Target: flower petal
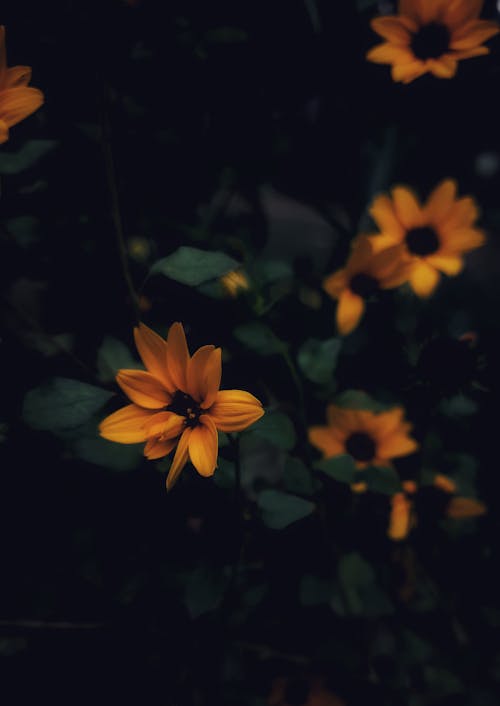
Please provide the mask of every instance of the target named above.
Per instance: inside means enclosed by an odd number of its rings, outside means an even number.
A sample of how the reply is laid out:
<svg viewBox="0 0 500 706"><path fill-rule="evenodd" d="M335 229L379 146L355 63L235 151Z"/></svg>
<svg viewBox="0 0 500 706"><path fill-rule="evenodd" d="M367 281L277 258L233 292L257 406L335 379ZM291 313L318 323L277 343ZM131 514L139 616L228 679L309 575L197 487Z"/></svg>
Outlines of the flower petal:
<svg viewBox="0 0 500 706"><path fill-rule="evenodd" d="M500 32L499 26L494 22L486 20L474 20L459 29L454 33L450 47L451 49L462 50L471 49L478 46Z"/></svg>
<svg viewBox="0 0 500 706"><path fill-rule="evenodd" d="M405 228L411 228L423 225L423 211L416 195L408 188L401 186L395 186L392 190L395 211L398 219Z"/></svg>
<svg viewBox="0 0 500 706"><path fill-rule="evenodd" d="M337 455L346 453L345 444L332 434L332 429L328 426L313 426L308 429L308 434L309 442L323 453L325 458L329 458Z"/></svg>
<svg viewBox="0 0 500 706"><path fill-rule="evenodd" d="M400 241L399 237L397 240L393 235L383 233L370 236L369 237L372 245L373 253L378 253L388 248L397 245ZM404 236L404 230L401 235Z"/></svg>
<svg viewBox="0 0 500 706"><path fill-rule="evenodd" d="M453 497L450 501L446 509L446 514L449 518L456 519L463 519L481 516L487 513L487 507L481 502L473 498L457 497Z"/></svg>
<svg viewBox="0 0 500 706"><path fill-rule="evenodd" d="M427 200L424 209L428 223L436 224L447 217L450 213L455 201L457 190L457 185L455 180L451 179L446 179L441 182L433 191Z"/></svg>
<svg viewBox="0 0 500 706"><path fill-rule="evenodd" d="M418 28L417 24L407 18L396 16L387 16L383 17L377 17L371 20L370 24L373 30L382 37L392 43L404 45L409 45L411 38L411 31L415 32Z"/></svg>
<svg viewBox="0 0 500 706"><path fill-rule="evenodd" d="M188 363L187 378L187 392L192 398L199 402L204 398L205 383L204 382L204 372L208 361L215 348L213 345L206 345L198 349L193 355Z"/></svg>
<svg viewBox="0 0 500 706"><path fill-rule="evenodd" d="M479 217L479 209L475 201L472 197L463 197L455 202L451 211L445 221L443 221L442 226L447 229L452 229L462 227L470 227Z"/></svg>
<svg viewBox="0 0 500 706"><path fill-rule="evenodd" d="M155 332L144 324L140 322L139 326L134 328L134 337L137 349L145 366L149 372L162 382L166 389L172 393L175 391L175 386L168 372L167 365L167 342Z"/></svg>
<svg viewBox="0 0 500 706"><path fill-rule="evenodd" d="M365 303L363 299L349 290L345 290L339 298L338 302L336 315L337 327L341 335L347 335L355 329L363 315L365 308Z"/></svg>
<svg viewBox="0 0 500 706"><path fill-rule="evenodd" d="M167 340L167 358L169 374L177 388L185 392L187 391L187 369L190 356L183 327L180 322L176 322L169 329Z"/></svg>
<svg viewBox="0 0 500 706"><path fill-rule="evenodd" d="M0 115L3 121L10 127L18 123L28 116L35 112L44 103L44 96L42 92L36 88L26 87L21 87L17 88L9 88L0 92Z"/></svg>
<svg viewBox="0 0 500 706"><path fill-rule="evenodd" d="M429 59L427 63L432 74L438 78L444 78L448 79L453 77L456 74L458 66L457 60L448 55L444 55L437 59Z"/></svg>
<svg viewBox="0 0 500 706"><path fill-rule="evenodd" d="M192 430L189 440L189 456L192 463L200 475L207 477L213 475L217 464L218 448L218 436L216 427L210 415L201 415L199 419L200 424Z"/></svg>
<svg viewBox="0 0 500 706"><path fill-rule="evenodd" d="M391 235L398 241L403 239L404 235L404 230L395 213L393 202L388 196L383 194L376 197L373 201L369 209L370 214L380 230L386 235Z"/></svg>
<svg viewBox="0 0 500 706"><path fill-rule="evenodd" d="M32 72L31 67L25 66L17 66L6 69L3 87L8 88L12 88L26 86L28 85L31 79Z"/></svg>
<svg viewBox="0 0 500 706"><path fill-rule="evenodd" d="M401 457L409 455L418 450L419 444L405 432L398 431L380 440L377 445L377 454L380 458L389 459Z"/></svg>
<svg viewBox="0 0 500 706"><path fill-rule="evenodd" d="M482 230L473 228L464 228L455 230L447 235L445 239L445 246L447 251L452 251L456 253L468 252L482 246L486 241L486 236Z"/></svg>
<svg viewBox="0 0 500 706"><path fill-rule="evenodd" d="M173 439L166 441L160 441L155 438L148 439L144 449L144 456L149 460L155 460L167 456L175 447L177 443L177 439Z"/></svg>
<svg viewBox="0 0 500 706"><path fill-rule="evenodd" d="M385 64L408 64L413 61L415 61L415 57L408 48L385 42L374 47L366 53L366 59L374 63Z"/></svg>
<svg viewBox="0 0 500 706"><path fill-rule="evenodd" d="M421 260L412 266L412 269L409 278L411 286L416 294L421 298L425 298L431 295L435 289L439 281L439 272L430 265Z"/></svg>
<svg viewBox="0 0 500 706"><path fill-rule="evenodd" d="M445 20L448 25L452 27L455 25L457 28L469 22L478 18L481 12L484 0L450 0L446 7Z"/></svg>
<svg viewBox="0 0 500 706"><path fill-rule="evenodd" d="M190 436L192 432L192 428L186 428L179 440L172 464L169 470L166 482L167 491L171 490L177 481L180 474L187 462L189 457L188 449Z"/></svg>
<svg viewBox="0 0 500 706"><path fill-rule="evenodd" d="M464 264L463 258L458 255L447 255L443 254L441 255L432 255L427 257L426 260L428 264L446 274L450 276L456 276L462 271Z"/></svg>
<svg viewBox="0 0 500 706"><path fill-rule="evenodd" d="M400 82L407 84L418 78L427 72L428 68L425 62L418 60L413 57L412 61L393 65L391 72L392 77L395 82Z"/></svg>
<svg viewBox="0 0 500 706"><path fill-rule="evenodd" d="M150 373L145 371L121 369L116 377L116 381L131 401L142 407L149 409L159 409L168 405L171 401L171 397L159 380Z"/></svg>
<svg viewBox="0 0 500 706"><path fill-rule="evenodd" d="M245 391L239 390L224 390L218 392L214 403L210 409L209 414L218 429L225 432L231 432L242 431L262 417L264 413L261 402L251 394Z"/></svg>
<svg viewBox="0 0 500 706"><path fill-rule="evenodd" d="M222 370L222 364L221 357L222 353L221 348L216 348L209 357L204 369L200 389L201 397L202 401L200 405L201 409L208 409L215 402L220 386Z"/></svg>
<svg viewBox="0 0 500 706"><path fill-rule="evenodd" d="M391 508L388 532L389 538L393 540L398 541L405 539L409 533L411 525L411 514L412 504L410 500L406 497L404 493L396 493L391 499Z"/></svg>
<svg viewBox="0 0 500 706"><path fill-rule="evenodd" d="M145 427L148 437L153 437L160 438L162 441L177 437L181 434L185 426L185 417L181 416L169 411L156 413L146 422Z"/></svg>
<svg viewBox="0 0 500 706"><path fill-rule="evenodd" d="M344 290L347 285L348 281L347 273L345 267L328 276L323 282L323 288L331 298L337 299L342 291Z"/></svg>
<svg viewBox="0 0 500 706"><path fill-rule="evenodd" d="M155 413L132 404L115 412L102 420L99 426L99 430L100 436L111 441L126 444L140 443L146 441L147 435L145 428L145 424Z"/></svg>

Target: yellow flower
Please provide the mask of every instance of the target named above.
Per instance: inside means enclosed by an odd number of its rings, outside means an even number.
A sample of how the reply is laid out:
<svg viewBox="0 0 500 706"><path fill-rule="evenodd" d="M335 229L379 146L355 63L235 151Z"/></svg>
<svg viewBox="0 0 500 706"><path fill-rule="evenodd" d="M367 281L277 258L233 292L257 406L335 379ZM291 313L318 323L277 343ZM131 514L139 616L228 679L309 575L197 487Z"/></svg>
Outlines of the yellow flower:
<svg viewBox="0 0 500 706"><path fill-rule="evenodd" d="M122 369L118 373L116 380L132 403L107 417L100 423L100 435L109 440L126 444L146 442L144 453L148 459L157 459L166 456L176 447L175 455L167 478L167 490L173 486L189 459L201 476L212 476L216 468L218 452L218 430L226 432L242 431L264 415L261 403L250 393L239 390L219 390L221 378L221 349L210 345L203 346L190 356L182 324L175 323L170 327L166 341L142 323L134 331L136 345L147 371Z"/></svg>
<svg viewBox="0 0 500 706"><path fill-rule="evenodd" d="M364 313L366 299L382 289L388 289L398 287L407 280L409 271L405 256L405 248L400 244L376 253L369 237L365 236L359 236L354 241L351 254L345 266L325 279L323 286L324 290L333 298L338 300L336 318L338 330L342 335L346 335L355 329Z"/></svg>
<svg viewBox="0 0 500 706"><path fill-rule="evenodd" d="M485 242L485 233L474 225L479 216L478 207L470 196L457 198L456 194L457 188L455 181L448 179L441 182L433 191L423 206L416 195L408 188L399 186L392 189L392 199L386 195L381 195L375 198L370 208L370 213L382 233L369 237L376 252L380 252L397 244L403 244L410 264L409 277L410 284L416 294L421 297L429 297L438 285L441 272L451 276L459 274L464 265L463 254L479 247Z"/></svg>
<svg viewBox="0 0 500 706"><path fill-rule="evenodd" d="M249 289L250 283L246 274L242 269L241 269L231 271L224 275L219 280L227 295L235 299L241 292Z"/></svg>
<svg viewBox="0 0 500 706"><path fill-rule="evenodd" d="M392 65L392 79L397 82L409 83L428 72L439 78L452 78L456 73L459 60L487 54L491 51L482 44L500 31L496 22L479 19L484 0L400 0L397 15L374 18L371 22L372 29L386 41L367 52L367 59L375 63Z"/></svg>
<svg viewBox="0 0 500 706"><path fill-rule="evenodd" d="M19 66L7 68L5 41L5 27L0 25L0 144L7 142L9 135L9 128L18 123L38 109L44 102L43 93L39 90L28 86L31 76L31 67Z"/></svg>
<svg viewBox="0 0 500 706"><path fill-rule="evenodd" d="M366 410L358 410L339 407L332 404L327 407L327 425L310 427L308 433L310 443L323 453L324 458L330 458L338 455L350 454L359 470L372 465L377 466L391 466L391 459L408 455L418 450L418 443L409 436L412 426L404 420L404 411L402 407L396 407L388 411L376 413Z"/></svg>

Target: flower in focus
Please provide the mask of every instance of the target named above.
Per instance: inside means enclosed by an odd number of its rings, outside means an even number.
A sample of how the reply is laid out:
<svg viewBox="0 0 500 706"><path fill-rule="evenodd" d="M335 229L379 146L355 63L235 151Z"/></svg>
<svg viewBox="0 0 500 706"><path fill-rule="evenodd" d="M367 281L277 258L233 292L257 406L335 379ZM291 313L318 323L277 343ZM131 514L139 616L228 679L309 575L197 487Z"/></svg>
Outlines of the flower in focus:
<svg viewBox="0 0 500 706"><path fill-rule="evenodd" d="M410 455L418 449L418 444L409 434L412 426L404 420L404 408L396 407L388 411L376 413L366 410L351 409L339 407L332 404L327 407L327 425L310 427L308 433L310 443L322 452L325 459L348 453L353 459L357 468L362 469L371 466L391 466L391 459ZM363 490L361 486L353 490Z"/></svg>
<svg viewBox="0 0 500 706"><path fill-rule="evenodd" d="M246 274L242 269L238 269L229 272L222 276L219 281L227 295L235 299L242 291L247 291L250 287L250 283Z"/></svg>
<svg viewBox="0 0 500 706"><path fill-rule="evenodd" d="M267 702L269 706L294 706L299 704L302 706L344 706L345 702L338 697L327 688L322 679L314 678L285 678L281 677L274 680L271 691Z"/></svg>
<svg viewBox="0 0 500 706"><path fill-rule="evenodd" d="M265 414L261 404L251 393L239 390L219 390L221 378L221 349L208 344L190 356L182 324L176 322L170 327L166 341L142 323L134 331L136 345L147 371L123 369L118 372L116 380L132 403L112 414L102 421L99 428L101 436L109 440L126 444L146 442L143 454L149 459L160 459L176 449L167 479L167 490L173 486L189 459L201 476L212 476L216 468L218 452L218 431L235 432L245 429Z"/></svg>
<svg viewBox="0 0 500 706"><path fill-rule="evenodd" d="M395 541L405 540L417 522L417 518L415 510L415 499L419 489L415 481L403 481L402 486L402 492L397 493L392 496L389 523L387 533L389 538ZM432 486L441 493L451 497L445 500L444 505L440 502L445 516L451 519L469 519L484 515L487 511L486 506L477 499L458 496L456 483L450 478L442 474L436 474L433 479Z"/></svg>
<svg viewBox="0 0 500 706"><path fill-rule="evenodd" d="M381 232L369 237L376 253L403 243L410 264L409 277L410 284L416 294L421 297L429 297L438 285L441 272L451 276L459 274L464 265L463 254L479 247L485 243L485 236L483 231L474 226L479 214L475 201L470 196L457 198L457 187L454 180L448 179L443 181L437 186L423 205L409 188L399 186L392 189L392 198L386 195L377 196L370 207L370 213Z"/></svg>
<svg viewBox="0 0 500 706"><path fill-rule="evenodd" d="M398 287L408 279L408 265L404 257L406 249L401 244L386 248L380 252L376 253L369 237L360 235L354 242L351 254L345 266L325 279L323 287L330 296L338 300L336 316L337 326L341 335L346 335L356 328L365 310L366 300L380 290Z"/></svg>
<svg viewBox="0 0 500 706"><path fill-rule="evenodd" d="M44 97L41 91L32 87L28 87L31 77L31 67L19 66L7 68L5 40L5 27L0 25L0 144L5 143L9 136L9 128L18 123L36 111L44 103Z"/></svg>
<svg viewBox="0 0 500 706"><path fill-rule="evenodd" d="M500 29L496 22L479 19L484 0L399 0L398 15L374 18L371 22L372 29L386 41L367 52L367 59L375 63L392 65L392 79L397 82L409 83L426 73L430 73L438 78L452 78L456 73L459 60L488 54L490 49L482 44L498 33Z"/></svg>

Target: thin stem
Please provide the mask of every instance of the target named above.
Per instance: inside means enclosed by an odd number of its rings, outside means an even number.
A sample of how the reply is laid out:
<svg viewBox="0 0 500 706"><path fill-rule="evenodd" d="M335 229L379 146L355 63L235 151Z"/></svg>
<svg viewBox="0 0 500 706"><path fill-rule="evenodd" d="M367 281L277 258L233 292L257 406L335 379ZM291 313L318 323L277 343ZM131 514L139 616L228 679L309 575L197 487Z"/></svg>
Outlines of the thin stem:
<svg viewBox="0 0 500 706"><path fill-rule="evenodd" d="M116 243L122 272L129 294L136 319L139 320L138 298L135 290L130 271L125 240L123 222L120 205L115 166L111 144L111 130L108 112L108 105L109 101L107 84L103 81L102 137L102 146L105 165L106 177L111 203L111 210L114 228Z"/></svg>

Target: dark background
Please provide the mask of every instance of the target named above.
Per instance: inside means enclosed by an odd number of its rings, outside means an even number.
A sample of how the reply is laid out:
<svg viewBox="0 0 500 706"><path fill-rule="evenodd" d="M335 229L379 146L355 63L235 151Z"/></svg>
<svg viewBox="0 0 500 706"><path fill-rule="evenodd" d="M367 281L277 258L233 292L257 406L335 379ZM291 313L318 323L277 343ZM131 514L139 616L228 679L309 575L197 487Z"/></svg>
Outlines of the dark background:
<svg viewBox="0 0 500 706"><path fill-rule="evenodd" d="M377 3L312 1L238 2L28 2L20 0L3 6L0 21L7 29L8 64L33 66L33 84L46 94L43 110L12 129L2 153L17 153L31 140L53 140L46 154L17 172L1 174L2 391L1 510L0 652L7 673L20 688L29 679L40 695L73 699L100 683L114 701L130 692L146 704L263 704L274 677L319 675L345 703L492 706L500 679L498 551L498 256L500 161L499 40L493 39L491 56L461 62L457 76L448 82L425 76L407 87L391 82L389 68L367 63L363 55L377 40L368 27ZM277 484L272 448L257 486L245 478L243 498L185 469L183 482L168 496L157 465L141 461L134 470L119 472L79 458L61 438L31 429L21 420L24 394L55 374L117 389L99 380L96 355L106 334L131 346L135 313L120 263L103 139L111 149L133 284L147 298L142 319L164 333L174 320L184 321L191 348L210 342L229 349L223 386L247 389L286 412L298 428L296 454L311 461L293 381L279 356L260 358L232 338L233 327L253 317L245 301L214 299L162 277L145 278L151 264L183 244L223 250L245 262L263 254L292 264L296 278L266 319L295 353L305 338L333 336L334 305L321 292L321 279L344 262L350 237L369 227L365 211L372 196L398 182L413 185L424 197L444 176L457 178L461 194L476 195L489 245L468 257L467 273L444 282L429 302L387 296L343 347L336 374L337 390L359 388L381 399L402 401L421 441L430 433L441 440L443 472L454 473L459 455L475 459L477 494L488 503L489 515L457 532L441 525L442 498L423 494L417 527L409 541L396 546L385 537L388 500L385 496L352 498L348 488L324 479L321 513L279 532L264 527L254 505L259 486ZM317 597L304 602L303 576L336 581L338 561L355 551L372 564L394 610L340 612ZM471 417L439 415L440 403L461 391L477 406ZM327 394L306 387L305 415L309 423L322 423ZM403 477L418 478L421 456L400 462ZM464 353L457 337L472 330L478 335L473 354ZM197 611L200 603L215 590L217 608ZM30 216L29 236L19 235L19 217ZM495 18L495 2L486 2L484 16ZM54 336L70 334L71 344L54 344ZM404 599L407 582L413 582L413 599ZM185 586L196 587L188 609ZM320 300L312 309L304 292Z"/></svg>

